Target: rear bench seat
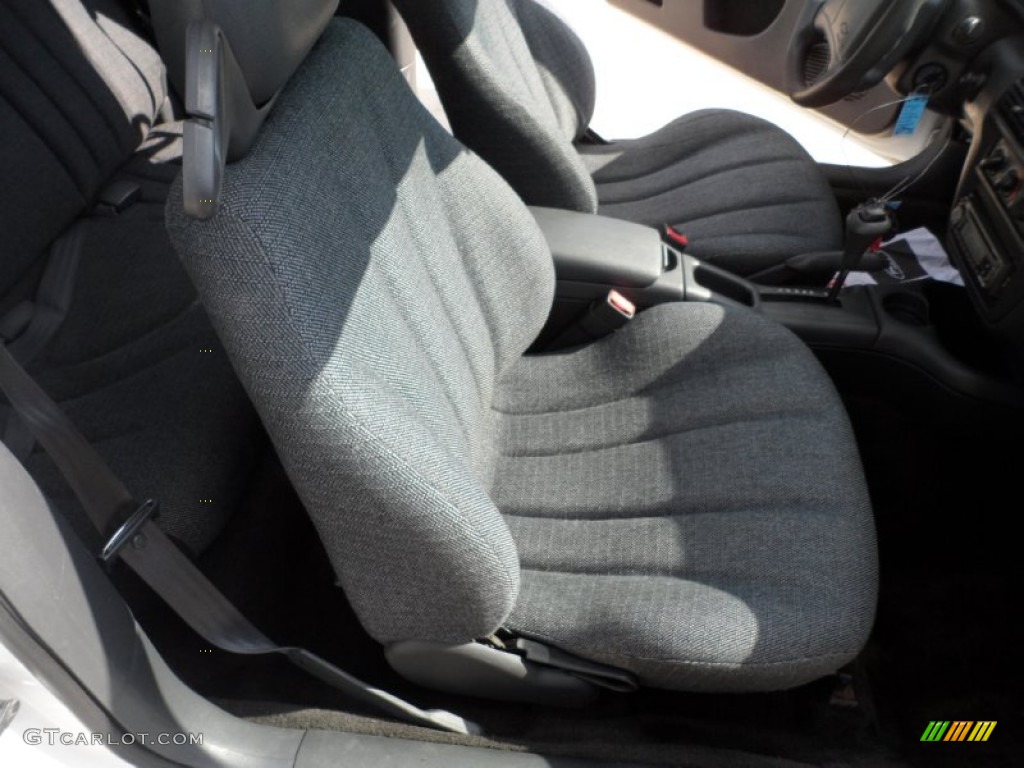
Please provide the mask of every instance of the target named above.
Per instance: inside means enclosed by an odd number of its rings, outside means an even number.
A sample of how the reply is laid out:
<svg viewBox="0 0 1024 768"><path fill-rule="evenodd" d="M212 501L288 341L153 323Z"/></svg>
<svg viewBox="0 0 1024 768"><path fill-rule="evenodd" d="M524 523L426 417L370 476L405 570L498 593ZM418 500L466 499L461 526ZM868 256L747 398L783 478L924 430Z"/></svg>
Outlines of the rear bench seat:
<svg viewBox="0 0 1024 768"><path fill-rule="evenodd" d="M163 207L181 155L180 125L160 118L170 116L164 67L156 51L134 30L134 21L116 0L0 0L0 334L47 392L55 398L138 498L157 498L161 504L160 526L195 555L210 543L238 502L256 456L266 445L262 430L165 235ZM66 318L42 349L30 355L22 328L36 299L40 278L52 253L73 236L83 238ZM0 405L0 436L17 453L56 507L69 513L74 528L93 546L99 539L49 458L35 446L4 404ZM102 199L115 200L137 187L139 198L115 216Z"/></svg>

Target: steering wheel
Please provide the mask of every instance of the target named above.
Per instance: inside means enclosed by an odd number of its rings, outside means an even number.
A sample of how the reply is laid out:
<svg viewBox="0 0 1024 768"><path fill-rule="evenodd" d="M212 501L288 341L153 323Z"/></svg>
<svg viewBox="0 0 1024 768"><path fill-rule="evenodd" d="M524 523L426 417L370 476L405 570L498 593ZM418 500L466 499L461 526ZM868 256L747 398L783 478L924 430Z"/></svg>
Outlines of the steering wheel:
<svg viewBox="0 0 1024 768"><path fill-rule="evenodd" d="M934 28L948 0L820 0L808 3L803 17L798 24L791 42L787 76L791 98L798 104L808 107L823 107L837 102L854 93L865 90L879 83ZM825 70L811 83L805 82L805 62L810 47L823 42L828 45L829 59Z"/></svg>

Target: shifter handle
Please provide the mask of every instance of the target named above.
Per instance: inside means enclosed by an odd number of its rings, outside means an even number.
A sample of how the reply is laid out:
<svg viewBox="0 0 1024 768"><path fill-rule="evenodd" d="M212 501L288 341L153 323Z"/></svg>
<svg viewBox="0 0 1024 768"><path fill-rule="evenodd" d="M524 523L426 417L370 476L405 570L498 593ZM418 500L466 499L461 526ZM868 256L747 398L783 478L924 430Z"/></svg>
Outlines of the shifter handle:
<svg viewBox="0 0 1024 768"><path fill-rule="evenodd" d="M891 214L883 202L871 201L856 207L846 218L845 231L845 245L839 273L828 294L829 301L836 301L850 272L858 268L865 253L876 242L892 232L894 224Z"/></svg>

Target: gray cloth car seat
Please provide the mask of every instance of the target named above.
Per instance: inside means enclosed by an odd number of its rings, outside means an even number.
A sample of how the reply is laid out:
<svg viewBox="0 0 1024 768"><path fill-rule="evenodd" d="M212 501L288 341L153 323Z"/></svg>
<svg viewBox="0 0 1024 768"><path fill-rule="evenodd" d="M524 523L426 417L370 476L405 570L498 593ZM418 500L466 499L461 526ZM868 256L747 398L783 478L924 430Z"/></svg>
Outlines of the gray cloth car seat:
<svg viewBox="0 0 1024 768"><path fill-rule="evenodd" d="M394 0L427 64L456 137L496 168L528 204L592 212L654 226L669 224L688 235L692 255L748 277L798 254L842 249L841 218L829 183L806 151L788 134L762 119L729 110L706 110L685 115L644 138L606 143L586 141L596 94L593 65L582 42L562 20L535 0Z"/></svg>
<svg viewBox="0 0 1024 768"><path fill-rule="evenodd" d="M181 155L181 123L160 121L167 94L162 60L115 0L0 0L0 269L0 318L35 306L40 278L55 243L72 231L79 240L70 304L56 334L29 359L22 358L23 329L11 325L10 349L61 406L136 495L161 501L160 525L194 554L209 545L239 502L256 453L265 450L266 439L167 236L162 210ZM57 509L69 514L78 534L95 547L99 537L48 455L30 447L23 461ZM137 188L138 199L118 214L100 201L112 179ZM0 436L10 433L11 417L5 402L0 402Z"/></svg>
<svg viewBox="0 0 1024 768"><path fill-rule="evenodd" d="M415 99L384 47L359 24L335 19L282 92L248 155L225 169L219 211L207 220L189 217L180 181L166 207L171 236L331 558L339 580L365 629L389 649L412 641L457 648L503 629L633 673L645 685L686 690L766 690L798 685L837 669L857 655L872 625L876 590L876 553L872 516L854 440L839 398L809 350L788 331L749 311L680 302L645 311L626 329L592 345L555 354L523 357L551 309L555 277L550 252L529 211L500 176L448 134Z"/></svg>

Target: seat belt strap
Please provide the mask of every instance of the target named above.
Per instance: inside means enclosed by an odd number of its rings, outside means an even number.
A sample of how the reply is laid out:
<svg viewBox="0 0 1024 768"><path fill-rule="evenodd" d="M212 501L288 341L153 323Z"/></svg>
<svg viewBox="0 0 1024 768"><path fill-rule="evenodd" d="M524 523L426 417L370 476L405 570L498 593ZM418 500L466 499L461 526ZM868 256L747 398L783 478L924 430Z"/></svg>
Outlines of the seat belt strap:
<svg viewBox="0 0 1024 768"><path fill-rule="evenodd" d="M9 351L23 365L28 363L45 347L64 321L70 306L88 223L87 219L80 219L52 244L46 266L40 278L35 297L32 301L32 312L30 318L15 340L8 344Z"/></svg>
<svg viewBox="0 0 1024 768"><path fill-rule="evenodd" d="M111 469L57 405L20 366L8 349L0 342L0 390L60 470L101 535L110 537L101 557L109 562L119 557L195 631L213 646L228 652L249 655L281 654L301 669L350 696L406 722L462 734L481 732L477 725L444 710L424 710L356 678L303 648L277 645L251 624L199 569L152 521L157 505L152 501L139 504Z"/></svg>
<svg viewBox="0 0 1024 768"><path fill-rule="evenodd" d="M8 345L9 352L23 365L27 364L43 350L63 323L70 306L87 227L87 220L80 220L53 243L33 301L19 304L5 319L5 332L16 338ZM15 457L24 462L32 450L35 440L21 418L9 412L0 434L4 443Z"/></svg>

